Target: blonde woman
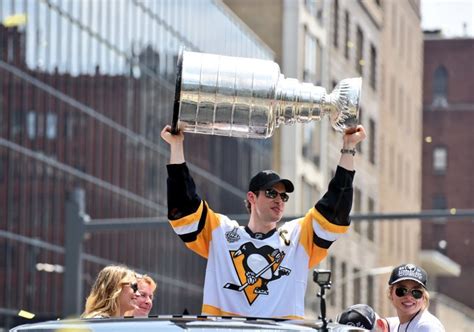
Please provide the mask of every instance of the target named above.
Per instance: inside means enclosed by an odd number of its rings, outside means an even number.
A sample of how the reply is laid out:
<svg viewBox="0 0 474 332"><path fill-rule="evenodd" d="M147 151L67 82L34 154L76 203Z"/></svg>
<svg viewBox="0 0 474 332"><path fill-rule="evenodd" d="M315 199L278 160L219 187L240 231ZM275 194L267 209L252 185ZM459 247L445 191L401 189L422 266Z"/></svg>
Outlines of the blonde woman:
<svg viewBox="0 0 474 332"><path fill-rule="evenodd" d="M147 275L142 275L144 276L137 275L138 292L138 296L136 302L136 308L132 311L125 312L125 316L142 317L147 317L149 314L153 306L154 293L157 287L157 286L153 279Z"/></svg>
<svg viewBox="0 0 474 332"><path fill-rule="evenodd" d="M405 264L397 267L393 270L389 282L389 298L397 313L397 317L392 317L386 318L389 331L404 332L409 332L413 331L422 332L446 332L440 321L428 311L429 301L429 294L426 288L427 278L427 274L422 268L412 264Z"/></svg>
<svg viewBox="0 0 474 332"><path fill-rule="evenodd" d="M100 271L88 297L85 306L85 310L81 317L86 318L95 318L118 317L124 316L127 311L136 309L136 302L138 295L138 291L137 280L133 271L123 266L116 266L112 265L106 267Z"/></svg>

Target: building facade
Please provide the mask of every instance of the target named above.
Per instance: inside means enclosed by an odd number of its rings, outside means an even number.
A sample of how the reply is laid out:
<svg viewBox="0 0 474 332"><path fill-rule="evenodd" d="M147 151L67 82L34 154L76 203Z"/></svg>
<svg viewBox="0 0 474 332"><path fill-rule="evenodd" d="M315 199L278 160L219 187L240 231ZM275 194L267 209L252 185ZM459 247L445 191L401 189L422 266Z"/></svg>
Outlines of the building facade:
<svg viewBox="0 0 474 332"><path fill-rule="evenodd" d="M166 221L166 164L169 157L168 146L160 138L160 130L171 121L174 92L176 59L180 47L195 51L273 60L274 53L229 10L218 1L165 1L147 2L122 0L116 1L9 1L0 2L0 281L5 291L0 292L0 327L8 328L23 321L16 315L20 309L33 312L38 320L61 317L63 289L65 204L71 191L78 187L85 191L87 213L92 220L127 218L153 218ZM205 261L188 251L166 223L158 223L148 230L118 230L85 233L83 259L84 268L82 301L99 271L105 264L124 264L153 277L159 285L153 313L200 313ZM186 135L186 156L200 193L217 211L233 214L245 213L244 200L249 178L260 169L270 168L272 162L271 141L234 139L196 135Z"/></svg>
<svg viewBox="0 0 474 332"><path fill-rule="evenodd" d="M354 211L359 213L375 211L378 206L379 188L377 171L378 127L381 92L380 84L381 76L380 43L383 25L381 4L376 1L337 1L285 0L277 1L225 0L223 1L273 49L285 77L290 77L324 87L329 93L339 81L345 78L362 76L363 80L361 108L361 121L368 130L369 140L363 143L356 156L357 172L355 183ZM296 189L292 196L292 201L287 207L287 215L302 215L325 191L338 162L342 145L341 135L331 129L328 119L317 122L284 126L278 129L274 142L274 168L294 180ZM329 256L319 268L330 268L333 274L333 286L328 296L328 313L332 318L350 304L361 302L374 304L379 296L374 290L376 282L372 274L379 267L376 255L378 242L374 224L365 222L357 222L351 229L349 234L331 247ZM309 317L317 317L319 310L316 287L310 274L306 299L306 312ZM359 262L363 256L364 263Z"/></svg>
<svg viewBox="0 0 474 332"><path fill-rule="evenodd" d="M383 212L413 212L421 210L421 155L422 109L421 100L422 90L423 37L421 27L420 0L401 1L383 1L383 18L384 26L381 52L382 56L380 92L382 97L379 114L378 158L379 162L379 202L378 211ZM421 264L420 255L420 220L390 220L380 222L378 231L380 247L378 256L380 265L399 265L406 262ZM382 297L378 306L381 313L385 315L393 315L394 311L386 297ZM377 292L386 292L388 275L383 275L384 280Z"/></svg>
<svg viewBox="0 0 474 332"><path fill-rule="evenodd" d="M356 173L354 184L354 194L353 213L368 213L377 211L379 204L379 181L378 169L379 165L378 154L379 121L382 98L381 93L382 44L383 22L383 8L378 1L330 1L328 41L330 77L332 87L342 79L348 77L362 77L362 89L359 116L359 123L363 124L367 132L368 138L359 145L355 159ZM366 303L375 308L381 295L376 291L379 281L376 275L381 269L378 260L379 236L376 222L359 221L354 222L347 237L337 244L328 262L335 275L334 294L330 301L335 313L355 303ZM340 135L330 130L329 139L329 164L336 164L340 155Z"/></svg>
<svg viewBox="0 0 474 332"><path fill-rule="evenodd" d="M474 152L472 148L463 149L474 145L474 136L470 124L474 119L474 98L472 91L474 84L474 70L472 65L474 53L474 38L456 38L446 39L439 33L425 33L424 49L423 128L423 209L472 209L474 205L473 187L474 181L471 170L474 158ZM422 224L422 248L428 257L447 257L443 260L442 269L433 263L428 267L432 270L433 282L437 291L457 302L456 307L459 312L468 312L473 319L474 300L467 290L474 271L474 258L469 254L473 249L474 228L473 219L453 220L448 219ZM459 264L460 270L449 268Z"/></svg>

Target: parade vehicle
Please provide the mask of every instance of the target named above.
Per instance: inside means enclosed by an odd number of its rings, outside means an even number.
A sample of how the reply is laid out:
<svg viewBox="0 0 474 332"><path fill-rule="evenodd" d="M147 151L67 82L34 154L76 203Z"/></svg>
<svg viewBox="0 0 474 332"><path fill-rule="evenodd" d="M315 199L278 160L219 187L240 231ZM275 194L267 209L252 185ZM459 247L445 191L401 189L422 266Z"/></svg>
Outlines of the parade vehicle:
<svg viewBox="0 0 474 332"><path fill-rule="evenodd" d="M333 332L362 331L368 331L360 328L334 323L327 323L326 329L323 329L323 321L270 319L260 318L226 317L204 316L194 316L187 315L183 316L151 316L147 318L104 318L50 321L23 325L13 328L10 332L31 331L45 332L50 331L98 332L143 331L231 331L327 331Z"/></svg>
<svg viewBox="0 0 474 332"><path fill-rule="evenodd" d="M124 331L209 331L225 331L229 332L238 331L309 331L332 332L369 331L361 328L332 322L326 318L325 290L331 288L331 272L327 270L313 270L313 281L320 287L320 291L317 295L320 299L320 309L321 315L319 320L294 320L278 318L244 317L227 316L179 315L169 315L151 316L144 318L125 317L115 318L68 319L21 325L10 330L11 332L30 331L46 332L51 331L97 332Z"/></svg>

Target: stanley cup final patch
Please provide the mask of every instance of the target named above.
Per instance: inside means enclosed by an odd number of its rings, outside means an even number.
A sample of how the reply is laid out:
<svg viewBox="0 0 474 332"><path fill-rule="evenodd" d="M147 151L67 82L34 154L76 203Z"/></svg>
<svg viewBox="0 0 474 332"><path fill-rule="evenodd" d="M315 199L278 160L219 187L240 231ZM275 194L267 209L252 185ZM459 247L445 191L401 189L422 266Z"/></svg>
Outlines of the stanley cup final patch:
<svg viewBox="0 0 474 332"><path fill-rule="evenodd" d="M284 252L266 245L258 249L252 242L246 242L237 250L229 252L236 272L239 278L240 284L226 283L223 288L244 293L250 305L257 299L259 295L269 295L268 283L290 274L291 270L287 268L280 266L285 256Z"/></svg>
<svg viewBox="0 0 474 332"><path fill-rule="evenodd" d="M232 230L225 233L226 240L230 243L236 242L240 240L240 236L238 233L238 227L234 227Z"/></svg>

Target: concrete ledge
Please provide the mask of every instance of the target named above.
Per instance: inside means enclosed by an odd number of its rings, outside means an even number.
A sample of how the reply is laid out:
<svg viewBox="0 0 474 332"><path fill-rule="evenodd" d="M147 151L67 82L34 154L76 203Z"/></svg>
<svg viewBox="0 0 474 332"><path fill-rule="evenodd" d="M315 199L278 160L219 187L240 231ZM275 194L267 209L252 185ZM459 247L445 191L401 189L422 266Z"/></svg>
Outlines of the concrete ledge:
<svg viewBox="0 0 474 332"><path fill-rule="evenodd" d="M445 255L435 250L422 250L420 255L421 263L422 267L427 271L428 275L432 277L439 276L447 276L456 277L461 274L461 266L457 263Z"/></svg>

